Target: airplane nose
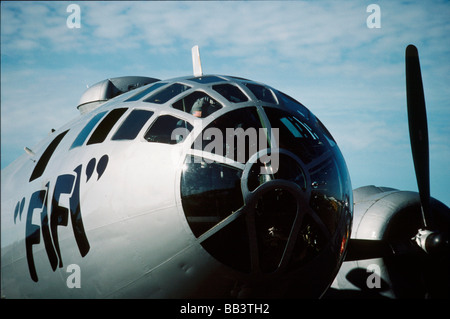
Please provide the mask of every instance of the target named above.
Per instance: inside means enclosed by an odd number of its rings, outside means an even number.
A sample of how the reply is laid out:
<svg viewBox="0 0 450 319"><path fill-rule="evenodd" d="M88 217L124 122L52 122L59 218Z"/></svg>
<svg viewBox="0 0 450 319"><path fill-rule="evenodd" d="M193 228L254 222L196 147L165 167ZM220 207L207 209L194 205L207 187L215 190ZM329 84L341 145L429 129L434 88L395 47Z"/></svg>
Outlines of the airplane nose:
<svg viewBox="0 0 450 319"><path fill-rule="evenodd" d="M277 185L260 194L250 206L247 212L247 220L249 225L250 241L250 247L258 253L254 257L255 268L259 268L263 273L275 272L280 265L289 243L291 234L294 230L294 225L296 221L298 207L295 196L284 188L281 188Z"/></svg>
<svg viewBox="0 0 450 319"><path fill-rule="evenodd" d="M188 223L204 249L220 262L239 271L256 276L269 274L273 275L301 267L303 263L315 256L329 239L329 232L317 214L310 208L311 182L302 163L294 154L281 149L278 154L271 154L271 166L261 161L264 156L264 152L256 154L247 163L242 173L233 172L232 169L216 163L209 164L192 161L182 175L182 201ZM216 189L201 190L199 185L194 191L190 182L203 180L205 173L210 178L214 170L224 184L219 188L215 182ZM272 164L277 162L277 168Z"/></svg>
<svg viewBox="0 0 450 319"><path fill-rule="evenodd" d="M279 271L286 267L295 245L296 239L300 230L301 220L303 216L301 212L299 198L296 193L296 189L288 182L278 181L276 182L268 182L261 187L249 200L246 204L245 211L249 241L250 255L252 272L257 273L271 273Z"/></svg>
<svg viewBox="0 0 450 319"><path fill-rule="evenodd" d="M262 94L256 94L263 106L235 108L209 121L206 127L201 127L201 134L196 134L195 139L186 155L181 174L181 203L187 222L198 244L218 262L216 276L229 278L253 291L289 291L289 296L309 296L322 294L333 279L345 255L347 240L350 234L353 208L351 185L347 168L337 144L322 123L304 106L281 93L277 96L279 107L263 105L267 102ZM260 92L270 92L269 87Z"/></svg>
<svg viewBox="0 0 450 319"><path fill-rule="evenodd" d="M311 182L301 161L293 154L287 151L280 150L280 152L271 154L271 163L275 162L278 167L268 166L264 162L250 160L243 173L241 184L245 204L244 208L249 238L250 255L252 272L259 273L273 273L282 272L289 268L301 266L303 260L309 258L308 248L313 247L317 251L326 241L328 232L316 214L308 206L311 193ZM273 160L275 155L278 160Z"/></svg>

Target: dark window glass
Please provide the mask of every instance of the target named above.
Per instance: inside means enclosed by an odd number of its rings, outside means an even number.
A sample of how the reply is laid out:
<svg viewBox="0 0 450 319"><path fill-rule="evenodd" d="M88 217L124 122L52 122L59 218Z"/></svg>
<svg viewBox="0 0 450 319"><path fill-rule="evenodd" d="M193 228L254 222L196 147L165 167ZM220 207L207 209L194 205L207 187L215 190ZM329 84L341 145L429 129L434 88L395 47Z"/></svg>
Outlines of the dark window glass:
<svg viewBox="0 0 450 319"><path fill-rule="evenodd" d="M51 157L59 144L65 135L67 134L68 130L60 134L51 142L42 155L36 165L32 173L29 181L31 182L42 175Z"/></svg>
<svg viewBox="0 0 450 319"><path fill-rule="evenodd" d="M172 116L168 115L163 115L156 119L156 120L151 126L146 133L144 137L148 142L153 142L169 144L177 144L184 141L186 137L193 128L193 126L188 122Z"/></svg>
<svg viewBox="0 0 450 319"><path fill-rule="evenodd" d="M95 126L106 113L107 112L101 112L93 117L77 136L77 137L71 146L70 149L80 146L84 143L90 133Z"/></svg>
<svg viewBox="0 0 450 319"><path fill-rule="evenodd" d="M291 193L281 189L273 189L260 197L255 208L255 234L257 238L259 257L259 267L262 272L269 273L275 271L279 266L285 253L289 238L292 232L294 223L298 209L295 197Z"/></svg>
<svg viewBox="0 0 450 319"><path fill-rule="evenodd" d="M204 249L212 256L220 262L230 267L246 273L250 273L252 265L251 266L250 249L250 244L248 232L248 226L246 223L245 214L242 214L234 221L211 236L201 243Z"/></svg>
<svg viewBox="0 0 450 319"><path fill-rule="evenodd" d="M209 83L225 81L223 78L220 78L216 76L204 76L202 77L192 78L188 80L204 84L208 84Z"/></svg>
<svg viewBox="0 0 450 319"><path fill-rule="evenodd" d="M250 83L245 83L246 87L250 89L250 90L255 96L260 101L274 104L278 104L271 90L263 86Z"/></svg>
<svg viewBox="0 0 450 319"><path fill-rule="evenodd" d="M137 109L132 111L124 121L119 128L112 138L112 140L131 140L135 139L137 135L148 120L155 112L145 110L141 110Z"/></svg>
<svg viewBox="0 0 450 319"><path fill-rule="evenodd" d="M161 104L165 103L177 95L191 88L189 86L179 83L175 83L160 91L156 93L143 101L147 102Z"/></svg>
<svg viewBox="0 0 450 319"><path fill-rule="evenodd" d="M129 98L130 99L125 100L125 102L136 101L142 98L151 92L152 92L161 87L167 84L167 83L162 82L158 82L143 90Z"/></svg>
<svg viewBox="0 0 450 319"><path fill-rule="evenodd" d="M207 163L203 158L187 155L185 165L181 178L181 192L183 209L190 228L197 238L223 221L241 208L244 204L240 186L242 171L220 163ZM245 219L247 215L243 214L210 236L201 243L203 247L207 251L219 261L233 268L246 272L250 272L250 260L249 239Z"/></svg>
<svg viewBox="0 0 450 319"><path fill-rule="evenodd" d="M279 92L278 96L279 100L281 100L285 107L287 107L291 112L298 113L306 119L309 120L310 116L310 111L303 105L291 97L281 92Z"/></svg>
<svg viewBox="0 0 450 319"><path fill-rule="evenodd" d="M88 141L87 144L88 145L99 143L102 143L106 138L112 128L123 114L124 114L127 109L125 108L118 108L120 109L115 109L110 112L100 123L97 127Z"/></svg>
<svg viewBox="0 0 450 319"><path fill-rule="evenodd" d="M237 103L249 101L246 95L237 87L233 85L229 84L219 84L217 85L212 86L213 90L214 90L220 94L229 101L233 103Z"/></svg>
<svg viewBox="0 0 450 319"><path fill-rule="evenodd" d="M265 164L258 162L252 165L248 177L248 182L247 186L250 191L254 191L258 187L263 184L267 181L277 179L291 181L295 183L304 190L306 190L306 178L302 168L299 165L293 158L284 154L279 154L279 164L275 173L269 175L261 173L261 169L265 166Z"/></svg>
<svg viewBox="0 0 450 319"><path fill-rule="evenodd" d="M213 162L208 164L204 159L194 156L188 156L186 159L181 181L181 191L183 208L190 226L197 237L214 226L235 211L244 205L240 186L240 180L242 171L222 164Z"/></svg>
<svg viewBox="0 0 450 319"><path fill-rule="evenodd" d="M188 113L200 118L204 118L222 108L222 105L218 102L205 93L200 91L197 91L189 95L174 103L173 106L174 108Z"/></svg>
<svg viewBox="0 0 450 319"><path fill-rule="evenodd" d="M345 203L341 179L339 170L333 158L329 158L329 159L312 168L311 173L312 189L310 206L315 210L332 235L334 233L342 215L342 212L345 207L344 203Z"/></svg>
<svg viewBox="0 0 450 319"><path fill-rule="evenodd" d="M226 157L241 163L246 163L250 157L258 151L260 140L259 134L266 134L259 128L263 128L255 107L248 107L235 110L227 113L210 123L192 145L192 148L200 149L218 155Z"/></svg>
<svg viewBox="0 0 450 319"><path fill-rule="evenodd" d="M286 149L294 153L306 164L310 163L314 159L324 153L328 149L324 144L315 131L315 129L310 126L308 122L303 119L298 115L278 109L266 107L264 109L273 128L279 128L279 147Z"/></svg>

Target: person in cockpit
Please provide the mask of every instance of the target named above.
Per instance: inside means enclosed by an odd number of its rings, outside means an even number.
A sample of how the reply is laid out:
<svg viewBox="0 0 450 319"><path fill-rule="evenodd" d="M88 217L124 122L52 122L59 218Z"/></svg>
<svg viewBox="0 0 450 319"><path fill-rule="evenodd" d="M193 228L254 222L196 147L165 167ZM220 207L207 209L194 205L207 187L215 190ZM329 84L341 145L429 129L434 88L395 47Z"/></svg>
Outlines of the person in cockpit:
<svg viewBox="0 0 450 319"><path fill-rule="evenodd" d="M204 96L200 98L193 104L191 111L191 114L195 116L196 117L203 118L210 114L210 107L214 108L216 105L215 101L208 96Z"/></svg>

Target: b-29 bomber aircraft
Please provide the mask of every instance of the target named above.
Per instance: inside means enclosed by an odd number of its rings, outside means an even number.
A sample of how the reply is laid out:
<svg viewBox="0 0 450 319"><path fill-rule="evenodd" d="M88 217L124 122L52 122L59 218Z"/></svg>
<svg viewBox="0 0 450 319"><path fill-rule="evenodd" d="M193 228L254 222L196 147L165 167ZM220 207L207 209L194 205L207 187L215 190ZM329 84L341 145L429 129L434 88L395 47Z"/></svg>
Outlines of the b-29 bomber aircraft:
<svg viewBox="0 0 450 319"><path fill-rule="evenodd" d="M1 298L318 298L333 292L363 291L370 269L376 269L382 286L378 291L384 297L448 297L448 252L449 208L429 195L428 140L425 106L417 49L411 45L406 49L406 82L411 141L419 193L383 187L367 186L353 190L345 161L332 135L311 111L293 98L265 84L233 76L203 74L197 46L193 48L194 75L166 80L133 76L106 79L87 89L79 103L80 117L49 134L38 146L26 147L23 155L1 172ZM71 271L79 271L81 287L69 287Z"/></svg>

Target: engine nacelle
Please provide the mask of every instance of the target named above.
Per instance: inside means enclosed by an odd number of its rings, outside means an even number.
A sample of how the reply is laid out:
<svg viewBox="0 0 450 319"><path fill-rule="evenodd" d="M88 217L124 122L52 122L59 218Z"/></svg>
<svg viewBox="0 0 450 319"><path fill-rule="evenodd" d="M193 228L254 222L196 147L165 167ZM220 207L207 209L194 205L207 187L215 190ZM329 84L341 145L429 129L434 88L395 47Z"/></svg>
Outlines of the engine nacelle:
<svg viewBox="0 0 450 319"><path fill-rule="evenodd" d="M438 260L430 260L431 257L420 251L415 253L396 254L379 258L345 261L342 266L331 287L330 293L335 297L344 296L362 297L413 298L423 298L448 295L448 287L442 292L442 282L448 282L448 269L444 269L446 263ZM406 242L417 234L417 230L423 227L419 194L415 192L397 190L390 188L370 186L366 186L354 190L354 215L351 239L359 239L389 242ZM435 225L439 225L440 231L447 231L450 220L449 208L442 203L432 198L431 204ZM442 278L443 273L447 278ZM436 285L441 285L437 289Z"/></svg>

